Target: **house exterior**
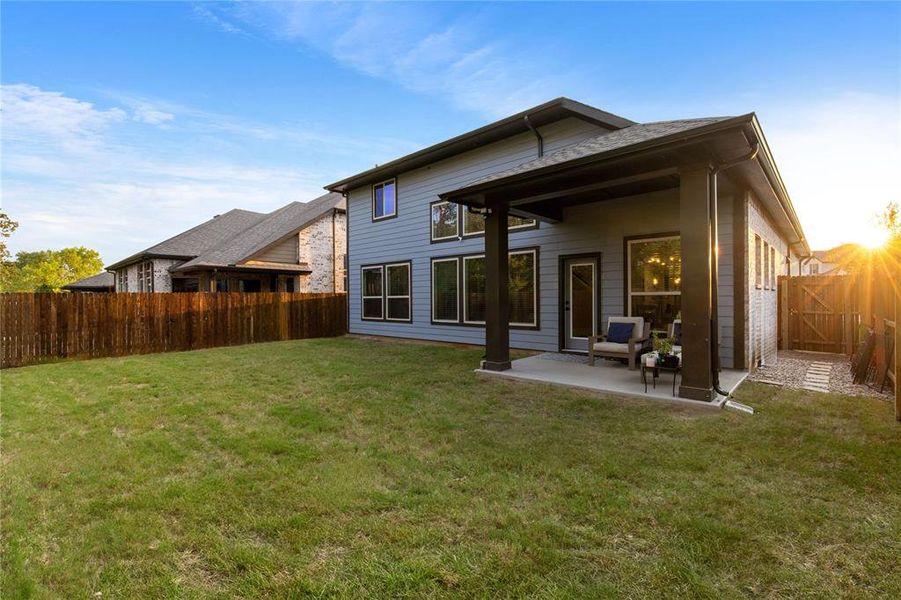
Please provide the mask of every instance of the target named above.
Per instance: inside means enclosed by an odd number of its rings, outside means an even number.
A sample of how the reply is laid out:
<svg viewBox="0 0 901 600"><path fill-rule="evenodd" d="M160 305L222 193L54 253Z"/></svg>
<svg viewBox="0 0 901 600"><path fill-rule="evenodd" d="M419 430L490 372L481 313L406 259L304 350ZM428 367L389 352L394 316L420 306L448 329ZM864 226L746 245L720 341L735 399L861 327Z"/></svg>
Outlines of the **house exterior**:
<svg viewBox="0 0 901 600"><path fill-rule="evenodd" d="M270 213L261 213L237 209L232 210L107 267L115 279L115 292L156 292L279 291L321 293L345 291L346 212L344 199L340 194L328 193L307 203L293 202Z"/></svg>
<svg viewBox="0 0 901 600"><path fill-rule="evenodd" d="M676 317L681 317L684 364L680 396L709 401L716 383L714 356L721 366L748 370L777 359L777 275L786 272L788 263L810 252L755 115L641 124L562 97L327 186L346 196L348 216L349 331L355 333L486 345L485 370L509 369L509 348L585 352L589 335L603 332L610 316L639 315L652 323L652 330L665 332Z"/></svg>
<svg viewBox="0 0 901 600"><path fill-rule="evenodd" d="M113 292L115 289L115 279L113 274L108 272L104 272L88 277L84 278L61 287L61 289L72 292L85 292L102 293Z"/></svg>
<svg viewBox="0 0 901 600"><path fill-rule="evenodd" d="M830 251L817 250L812 252L810 256L803 259L798 262L799 275L841 275L846 273L838 263L831 260Z"/></svg>

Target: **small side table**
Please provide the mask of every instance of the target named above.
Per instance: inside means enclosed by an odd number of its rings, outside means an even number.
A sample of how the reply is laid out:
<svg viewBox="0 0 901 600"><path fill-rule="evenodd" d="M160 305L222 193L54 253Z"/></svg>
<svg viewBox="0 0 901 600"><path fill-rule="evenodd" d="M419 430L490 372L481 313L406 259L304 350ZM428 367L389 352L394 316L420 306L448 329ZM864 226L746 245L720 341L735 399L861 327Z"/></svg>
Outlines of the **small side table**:
<svg viewBox="0 0 901 600"><path fill-rule="evenodd" d="M647 371L652 371L652 381L653 389L656 389L656 380L660 375L660 371L668 371L673 373L672 394L675 398L676 394L676 380L678 375L681 371L681 365L674 367L667 367L659 365L652 367L647 367L643 361L641 364L641 375L644 386L644 392L647 393L648 389L647 374L646 376Z"/></svg>

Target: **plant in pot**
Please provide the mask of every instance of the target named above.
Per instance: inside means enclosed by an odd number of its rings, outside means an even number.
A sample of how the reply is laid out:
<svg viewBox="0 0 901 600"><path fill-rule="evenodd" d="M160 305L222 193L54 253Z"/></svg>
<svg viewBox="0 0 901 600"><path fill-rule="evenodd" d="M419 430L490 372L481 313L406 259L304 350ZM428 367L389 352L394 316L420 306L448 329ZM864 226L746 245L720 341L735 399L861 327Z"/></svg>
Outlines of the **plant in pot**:
<svg viewBox="0 0 901 600"><path fill-rule="evenodd" d="M679 357L672 353L675 340L670 337L655 337L654 345L659 357L659 365L669 368L676 368L679 364Z"/></svg>

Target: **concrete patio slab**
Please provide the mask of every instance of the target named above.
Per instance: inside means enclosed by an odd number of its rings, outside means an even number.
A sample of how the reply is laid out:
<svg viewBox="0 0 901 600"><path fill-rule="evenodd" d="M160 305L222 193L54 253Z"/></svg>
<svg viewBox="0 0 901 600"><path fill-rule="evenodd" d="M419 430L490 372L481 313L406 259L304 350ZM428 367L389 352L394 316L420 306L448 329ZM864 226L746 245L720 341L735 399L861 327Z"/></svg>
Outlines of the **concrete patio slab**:
<svg viewBox="0 0 901 600"><path fill-rule="evenodd" d="M631 371L622 363L600 360L593 367L577 360L552 360L542 354L513 361L511 369L499 372L479 369L475 371L479 376L547 384L593 392L606 396L661 401L709 409L721 409L726 399L723 395L711 402L684 399L672 395L672 372L662 372L654 390L648 372L648 390L645 394L640 370ZM720 374L721 388L731 393L748 376L746 371L723 369ZM675 389L678 395L678 381Z"/></svg>

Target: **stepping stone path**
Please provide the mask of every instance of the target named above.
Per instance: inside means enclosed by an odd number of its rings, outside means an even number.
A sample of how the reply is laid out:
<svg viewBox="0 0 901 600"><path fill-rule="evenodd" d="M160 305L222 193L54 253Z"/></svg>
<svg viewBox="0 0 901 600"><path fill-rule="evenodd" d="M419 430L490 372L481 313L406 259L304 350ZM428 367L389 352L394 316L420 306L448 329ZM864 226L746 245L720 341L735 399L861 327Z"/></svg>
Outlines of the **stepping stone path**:
<svg viewBox="0 0 901 600"><path fill-rule="evenodd" d="M801 387L806 390L822 392L830 392L830 379L832 371L832 364L827 362L812 362L806 372L804 380Z"/></svg>

